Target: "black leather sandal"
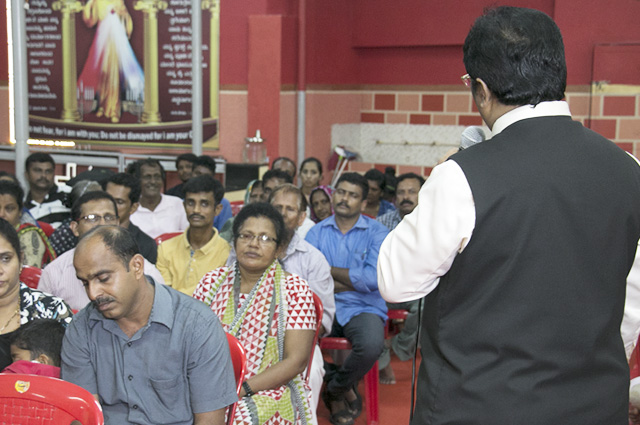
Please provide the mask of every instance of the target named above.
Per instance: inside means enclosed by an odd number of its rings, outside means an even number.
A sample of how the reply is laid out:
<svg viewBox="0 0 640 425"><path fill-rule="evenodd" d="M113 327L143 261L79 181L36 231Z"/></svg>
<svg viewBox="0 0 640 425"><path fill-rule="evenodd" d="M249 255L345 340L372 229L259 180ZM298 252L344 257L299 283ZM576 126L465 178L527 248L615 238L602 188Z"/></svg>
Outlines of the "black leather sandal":
<svg viewBox="0 0 640 425"><path fill-rule="evenodd" d="M325 390L322 394L322 398L325 405L329 411L331 416L329 420L332 425L354 425L355 421L350 409L350 403L342 396L337 396L337 397ZM331 403L335 401L343 401L348 408L335 412L332 411Z"/></svg>

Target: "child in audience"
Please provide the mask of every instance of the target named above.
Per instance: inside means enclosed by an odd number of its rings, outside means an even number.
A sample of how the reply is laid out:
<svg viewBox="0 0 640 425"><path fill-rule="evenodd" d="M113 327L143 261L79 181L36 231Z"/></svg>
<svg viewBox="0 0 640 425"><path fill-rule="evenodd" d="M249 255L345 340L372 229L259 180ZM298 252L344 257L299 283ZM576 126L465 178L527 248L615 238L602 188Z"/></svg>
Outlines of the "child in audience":
<svg viewBox="0 0 640 425"><path fill-rule="evenodd" d="M4 369L1 373L32 374L60 378L61 349L65 328L60 322L52 319L36 319L21 326L15 333L10 346L13 363Z"/></svg>

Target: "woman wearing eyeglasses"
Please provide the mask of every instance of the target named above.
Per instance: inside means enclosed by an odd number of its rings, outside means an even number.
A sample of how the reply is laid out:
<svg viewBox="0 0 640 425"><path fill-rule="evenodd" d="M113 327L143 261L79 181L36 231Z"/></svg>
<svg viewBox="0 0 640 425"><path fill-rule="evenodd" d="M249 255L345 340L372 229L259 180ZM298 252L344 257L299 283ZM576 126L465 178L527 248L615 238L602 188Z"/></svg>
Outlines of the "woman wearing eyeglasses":
<svg viewBox="0 0 640 425"><path fill-rule="evenodd" d="M283 243L285 228L282 216L269 204L258 203L245 206L236 216L233 227L233 244L238 258L232 267L222 267L210 272L203 277L195 291L194 297L208 304L218 316L225 330L238 338L247 352L247 372L244 378L242 397L235 411L234 424L263 424L277 419L280 424L310 424L309 389L302 378L311 350L316 322L312 294L306 282L298 276L285 272L277 259Z"/></svg>

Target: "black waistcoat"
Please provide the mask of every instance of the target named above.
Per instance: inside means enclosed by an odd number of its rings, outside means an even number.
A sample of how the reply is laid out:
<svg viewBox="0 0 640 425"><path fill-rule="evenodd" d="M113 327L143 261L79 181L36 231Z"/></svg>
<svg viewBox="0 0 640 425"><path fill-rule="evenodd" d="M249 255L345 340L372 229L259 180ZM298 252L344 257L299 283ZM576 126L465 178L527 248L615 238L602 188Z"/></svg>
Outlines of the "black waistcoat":
<svg viewBox="0 0 640 425"><path fill-rule="evenodd" d="M423 358L420 373L416 416L413 424L623 425L627 423L628 369L619 330L624 308L626 277L632 265L640 233L640 166L614 144L567 117L530 118L511 125L495 137L451 157L461 166L472 190L476 211L475 227L469 244L426 300L421 343Z"/></svg>

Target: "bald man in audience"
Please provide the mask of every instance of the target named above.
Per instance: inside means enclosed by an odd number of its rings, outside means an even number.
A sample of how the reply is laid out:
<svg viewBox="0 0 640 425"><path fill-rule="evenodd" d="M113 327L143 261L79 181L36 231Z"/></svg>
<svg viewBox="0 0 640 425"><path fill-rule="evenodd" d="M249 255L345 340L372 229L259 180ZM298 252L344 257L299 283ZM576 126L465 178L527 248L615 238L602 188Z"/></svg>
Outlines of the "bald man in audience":
<svg viewBox="0 0 640 425"><path fill-rule="evenodd" d="M222 209L221 201L224 195L224 189L220 183L210 175L205 174L190 179L184 186L184 207L190 226L183 234L163 242L159 248L157 267L165 279L166 284L181 292L191 296L201 278L209 271L224 265L229 255L230 245L220 237L217 230L213 226L214 219Z"/></svg>
<svg viewBox="0 0 640 425"><path fill-rule="evenodd" d="M64 299L72 309L79 310L83 308L90 302L83 285L76 277L76 273L73 264L73 257L77 247L64 253L51 263L43 270L38 289ZM119 221L116 203L112 196L102 191L95 191L86 193L80 197L72 207L72 221L70 226L75 235L80 237L97 226L119 226ZM144 265L145 273L151 275L158 283L164 283L161 275L154 265L145 260Z"/></svg>
<svg viewBox="0 0 640 425"><path fill-rule="evenodd" d="M155 281L144 273L144 260L129 232L119 226L103 226L81 237L73 262L78 277L84 287L91 303L74 317L66 332L62 348L62 378L86 389L100 402L107 425L131 423L146 425L168 424L179 425L224 425L226 407L238 400L228 344L222 326L208 306Z"/></svg>

